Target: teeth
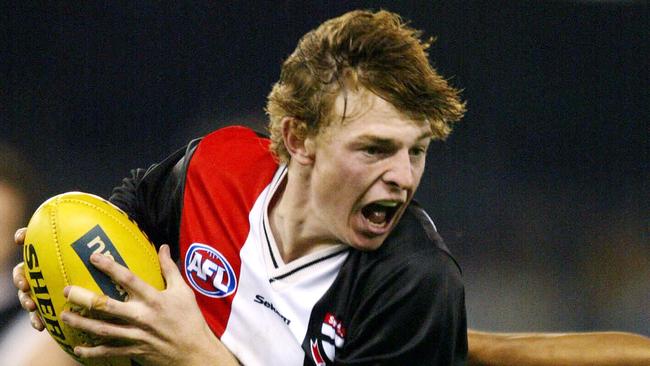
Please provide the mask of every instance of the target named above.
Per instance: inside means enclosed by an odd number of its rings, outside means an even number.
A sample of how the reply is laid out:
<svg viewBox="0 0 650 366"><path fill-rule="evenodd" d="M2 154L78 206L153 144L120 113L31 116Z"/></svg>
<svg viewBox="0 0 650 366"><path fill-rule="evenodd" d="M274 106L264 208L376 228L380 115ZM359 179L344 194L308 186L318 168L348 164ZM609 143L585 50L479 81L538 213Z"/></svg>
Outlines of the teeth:
<svg viewBox="0 0 650 366"><path fill-rule="evenodd" d="M395 207L399 204L398 203L397 201L385 200L381 200L383 201L378 201L374 203L376 204L385 207Z"/></svg>

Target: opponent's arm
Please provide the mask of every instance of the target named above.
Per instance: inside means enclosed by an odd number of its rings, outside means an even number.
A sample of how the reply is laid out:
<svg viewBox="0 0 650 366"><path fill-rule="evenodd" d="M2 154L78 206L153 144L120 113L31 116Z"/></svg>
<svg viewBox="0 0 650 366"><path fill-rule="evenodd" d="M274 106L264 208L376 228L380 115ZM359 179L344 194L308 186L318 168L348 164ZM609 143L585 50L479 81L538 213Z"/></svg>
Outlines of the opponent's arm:
<svg viewBox="0 0 650 366"><path fill-rule="evenodd" d="M29 337L36 337L30 340L23 345L23 350L27 355L25 361L19 365L26 366L41 366L45 364L49 366L83 366L66 353L60 347L49 334L41 334L34 334Z"/></svg>
<svg viewBox="0 0 650 366"><path fill-rule="evenodd" d="M619 365L632 366L645 366L650 365L650 338L635 334L622 332L562 333L492 333L468 330L468 344L469 348L468 365L473 366L576 366L615 366Z"/></svg>

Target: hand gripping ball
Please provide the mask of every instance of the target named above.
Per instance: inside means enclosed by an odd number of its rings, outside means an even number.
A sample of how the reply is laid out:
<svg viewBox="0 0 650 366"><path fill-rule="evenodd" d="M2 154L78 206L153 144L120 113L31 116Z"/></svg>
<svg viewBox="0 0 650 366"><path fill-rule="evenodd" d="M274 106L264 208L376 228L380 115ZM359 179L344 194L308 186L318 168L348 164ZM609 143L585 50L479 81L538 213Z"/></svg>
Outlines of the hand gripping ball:
<svg viewBox="0 0 650 366"><path fill-rule="evenodd" d="M125 266L147 283L160 290L165 287L155 247L133 221L123 212L109 202L97 196L79 192L69 192L49 198L38 208L29 221L23 249L25 273L30 285L34 302L47 330L63 349L74 357L73 348L78 345L94 345L100 341L91 335L67 326L60 320L60 315L64 310L81 311L87 316L101 318L100 314L72 307L63 294L64 287L71 285L80 286L125 302L128 294L107 276L92 265L89 258L92 253L99 252L111 257L117 262ZM102 360L83 361L86 365L101 366L132 365L132 361L125 357Z"/></svg>

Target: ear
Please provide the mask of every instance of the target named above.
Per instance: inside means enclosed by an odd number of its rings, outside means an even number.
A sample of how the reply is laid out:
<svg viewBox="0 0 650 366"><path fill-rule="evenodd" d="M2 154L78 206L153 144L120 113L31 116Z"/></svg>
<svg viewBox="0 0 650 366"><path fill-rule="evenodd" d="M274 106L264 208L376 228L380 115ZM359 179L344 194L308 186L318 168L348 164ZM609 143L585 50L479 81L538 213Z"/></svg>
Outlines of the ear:
<svg viewBox="0 0 650 366"><path fill-rule="evenodd" d="M281 122L284 145L291 156L291 160L303 165L308 165L314 162L315 146L315 141L310 137L306 137L306 123L293 117L284 117Z"/></svg>

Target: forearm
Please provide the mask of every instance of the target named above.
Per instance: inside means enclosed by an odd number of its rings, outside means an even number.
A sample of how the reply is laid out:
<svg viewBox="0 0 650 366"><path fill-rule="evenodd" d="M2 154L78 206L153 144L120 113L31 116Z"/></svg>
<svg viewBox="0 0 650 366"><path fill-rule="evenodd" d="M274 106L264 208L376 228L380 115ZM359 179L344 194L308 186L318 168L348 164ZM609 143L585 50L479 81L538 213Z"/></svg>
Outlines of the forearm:
<svg viewBox="0 0 650 366"><path fill-rule="evenodd" d="M241 364L232 352L219 340L215 336L212 343L216 346L209 349L204 349L201 355L196 353L187 364L190 365L202 366L210 363L218 360L217 365L222 366L240 366ZM209 363L208 360L212 360Z"/></svg>
<svg viewBox="0 0 650 366"><path fill-rule="evenodd" d="M491 365L508 366L512 365L525 366L561 366L565 365L578 366L585 365L596 366L603 365L614 366L618 365L635 366L650 365L650 339L636 334L617 332L574 333L494 333L480 332L469 330L468 335L469 349L468 366L486 366Z"/></svg>

